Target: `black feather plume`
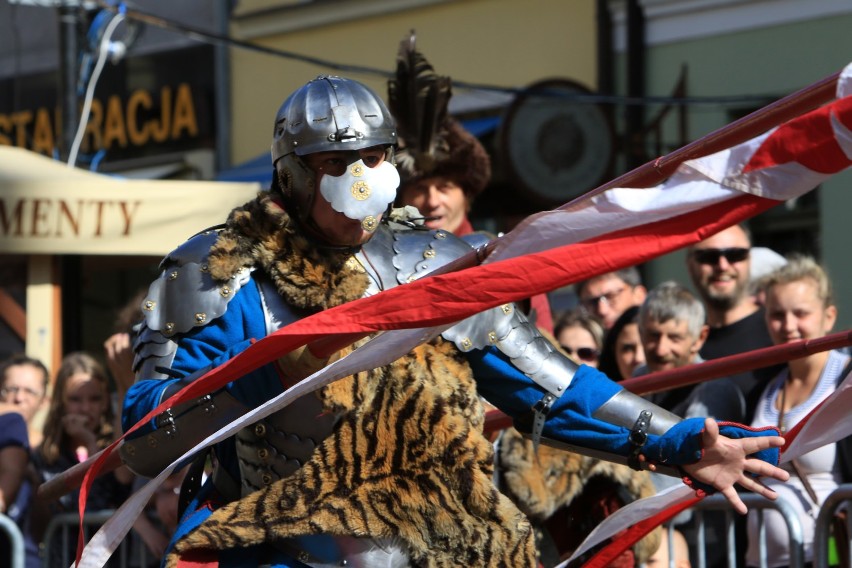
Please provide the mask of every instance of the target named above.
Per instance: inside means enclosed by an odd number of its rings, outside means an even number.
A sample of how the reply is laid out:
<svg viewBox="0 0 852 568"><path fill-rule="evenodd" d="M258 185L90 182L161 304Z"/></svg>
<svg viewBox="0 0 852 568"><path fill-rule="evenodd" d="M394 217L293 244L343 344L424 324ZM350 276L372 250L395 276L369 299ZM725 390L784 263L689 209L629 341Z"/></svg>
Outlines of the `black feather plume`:
<svg viewBox="0 0 852 568"><path fill-rule="evenodd" d="M399 157L404 160L411 159L416 163L418 171L429 172L436 163L445 157L447 150L441 132L445 127L448 111L448 103L451 96L451 77L437 75L432 66L415 47L415 35L413 30L409 36L401 41L397 59L396 77L388 82L388 99L389 109L396 119L401 148L405 150Z"/></svg>

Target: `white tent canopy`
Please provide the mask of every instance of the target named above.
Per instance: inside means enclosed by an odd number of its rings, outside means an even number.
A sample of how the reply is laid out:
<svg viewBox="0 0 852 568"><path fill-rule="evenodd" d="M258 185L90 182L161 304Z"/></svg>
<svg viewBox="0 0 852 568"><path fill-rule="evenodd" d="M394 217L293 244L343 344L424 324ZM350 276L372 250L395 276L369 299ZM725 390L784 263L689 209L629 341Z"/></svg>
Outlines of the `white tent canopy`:
<svg viewBox="0 0 852 568"><path fill-rule="evenodd" d="M0 252L16 254L67 254L164 255L186 238L207 227L223 222L230 210L254 197L260 188L260 184L194 181L142 180L123 179L80 170L27 150L0 145Z"/></svg>

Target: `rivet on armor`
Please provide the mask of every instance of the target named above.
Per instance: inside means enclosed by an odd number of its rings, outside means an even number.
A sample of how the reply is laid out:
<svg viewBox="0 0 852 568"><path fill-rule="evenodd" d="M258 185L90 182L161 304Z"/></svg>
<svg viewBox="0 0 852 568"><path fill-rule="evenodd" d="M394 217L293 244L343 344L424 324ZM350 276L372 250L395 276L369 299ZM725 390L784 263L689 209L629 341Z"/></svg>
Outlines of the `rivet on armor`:
<svg viewBox="0 0 852 568"><path fill-rule="evenodd" d="M504 314L508 315L512 313L513 309L511 304L505 304L501 306L501 310L505 313Z"/></svg>
<svg viewBox="0 0 852 568"><path fill-rule="evenodd" d="M147 300L144 302L143 309L146 311L153 311L156 305L156 301L151 300Z"/></svg>
<svg viewBox="0 0 852 568"><path fill-rule="evenodd" d="M423 253L423 257L427 259L435 258L437 254L437 252L433 249L426 249Z"/></svg>
<svg viewBox="0 0 852 568"><path fill-rule="evenodd" d="M196 313L195 316L195 320L196 324L201 324L205 322L207 317L205 313Z"/></svg>
<svg viewBox="0 0 852 568"><path fill-rule="evenodd" d="M202 264L200 267L201 272L205 272L205 273L209 271L209 266L206 264Z"/></svg>
<svg viewBox="0 0 852 568"><path fill-rule="evenodd" d="M359 164L356 163L351 166L350 171L351 175L355 177L359 177L363 175L363 167Z"/></svg>
<svg viewBox="0 0 852 568"><path fill-rule="evenodd" d="M472 342L469 338L465 338L461 340L461 346L463 350L468 350L472 348Z"/></svg>
<svg viewBox="0 0 852 568"><path fill-rule="evenodd" d="M354 198L359 201L363 201L369 198L371 192L370 188L366 182L362 181L358 181L353 184L351 188L351 192Z"/></svg>
<svg viewBox="0 0 852 568"><path fill-rule="evenodd" d="M148 437L148 445L152 448L156 448L158 444L156 438L152 435Z"/></svg>
<svg viewBox="0 0 852 568"><path fill-rule="evenodd" d="M377 227L377 219L371 215L364 218L361 224L363 229L368 232L373 232Z"/></svg>
<svg viewBox="0 0 852 568"><path fill-rule="evenodd" d="M348 561L346 559L342 559L340 565L342 566L346 566L348 565Z"/></svg>
<svg viewBox="0 0 852 568"><path fill-rule="evenodd" d="M264 424L256 424L255 427L254 431L256 436L260 437L264 437L266 433L266 428Z"/></svg>
<svg viewBox="0 0 852 568"><path fill-rule="evenodd" d="M302 551L298 554L298 558L300 562L307 563L310 559L310 557L308 553L304 551Z"/></svg>
<svg viewBox="0 0 852 568"><path fill-rule="evenodd" d="M135 446L125 444L124 448L127 454L131 456L135 456Z"/></svg>
<svg viewBox="0 0 852 568"><path fill-rule="evenodd" d="M168 274L168 279L171 280L176 280L178 276L178 271L176 270L173 271Z"/></svg>
<svg viewBox="0 0 852 568"><path fill-rule="evenodd" d="M410 275L406 280L408 283L413 282L416 278L416 276L414 275Z"/></svg>
<svg viewBox="0 0 852 568"><path fill-rule="evenodd" d="M174 332L175 324L172 322L167 322L164 326L163 330L165 334L170 334Z"/></svg>
<svg viewBox="0 0 852 568"><path fill-rule="evenodd" d="M347 269L363 273L367 272L355 256L351 256L346 262L345 265Z"/></svg>
<svg viewBox="0 0 852 568"><path fill-rule="evenodd" d="M223 286L220 290L220 295L224 297L228 297L231 293L232 292L231 288L227 286Z"/></svg>
<svg viewBox="0 0 852 568"><path fill-rule="evenodd" d="M268 450L264 448L262 448L257 451L257 457L262 460L266 460L268 457Z"/></svg>
<svg viewBox="0 0 852 568"><path fill-rule="evenodd" d="M497 339L497 335L495 331L492 331L488 333L488 338L490 343L493 344L497 343L498 337Z"/></svg>
<svg viewBox="0 0 852 568"><path fill-rule="evenodd" d="M447 233L441 230L439 230L434 234L435 238L440 239L444 239L447 237Z"/></svg>
<svg viewBox="0 0 852 568"><path fill-rule="evenodd" d="M270 474L266 473L264 474L263 474L261 478L264 485L270 485L272 482L272 477Z"/></svg>

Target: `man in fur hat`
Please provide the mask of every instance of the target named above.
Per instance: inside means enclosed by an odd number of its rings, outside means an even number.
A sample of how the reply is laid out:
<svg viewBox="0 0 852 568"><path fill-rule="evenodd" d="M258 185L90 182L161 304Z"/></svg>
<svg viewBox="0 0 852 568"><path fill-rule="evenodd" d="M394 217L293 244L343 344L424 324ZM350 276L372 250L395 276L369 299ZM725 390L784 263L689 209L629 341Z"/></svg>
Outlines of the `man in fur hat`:
<svg viewBox="0 0 852 568"><path fill-rule="evenodd" d="M483 245L494 237L490 234L475 230L469 218L474 201L486 188L491 178L491 160L486 150L477 138L465 129L463 125L449 115L447 106L451 97L451 82L449 77L436 75L432 67L419 52L414 51L414 35L402 42L397 64L397 74L389 83L389 107L399 127L399 145L395 160L401 181L396 204L413 206L422 214L426 228L448 231L462 238L475 247ZM547 295L539 294L526 301L522 307L539 328L553 334L553 317Z"/></svg>
<svg viewBox="0 0 852 568"><path fill-rule="evenodd" d="M273 566L533 566L535 554L529 521L493 484L493 448L482 432L484 415L477 390L511 416L536 442L550 440L598 450L639 467L673 467L692 482L722 491L739 511L745 511L733 485L773 496L756 478L765 475L786 479L786 473L774 466L783 439L701 419L681 421L628 392L589 367L578 366L545 341L513 305L507 304L467 319L393 363L334 382L247 427L212 448L213 471L202 485L184 485L189 499L166 565ZM163 259L161 277L152 284L142 306L146 317L136 344L136 382L126 396L122 422L128 429L169 396L278 328L322 310L374 294L423 276L471 249L447 231L429 231L403 210L390 210L399 180L393 164L397 128L382 100L362 83L339 77L321 76L298 89L283 103L276 118L272 141L273 187L231 213L225 225L194 236ZM161 415L124 443L121 456L133 470L150 477L203 438L329 363L305 347L251 371L221 389ZM344 357L368 338L336 355Z"/></svg>

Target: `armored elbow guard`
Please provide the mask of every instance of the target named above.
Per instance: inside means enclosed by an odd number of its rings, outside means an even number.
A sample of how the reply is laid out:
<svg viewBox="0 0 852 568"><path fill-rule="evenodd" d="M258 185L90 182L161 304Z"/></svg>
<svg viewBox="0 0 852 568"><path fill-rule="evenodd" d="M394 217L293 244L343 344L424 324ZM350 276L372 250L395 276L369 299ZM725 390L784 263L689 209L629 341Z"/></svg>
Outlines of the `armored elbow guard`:
<svg viewBox="0 0 852 568"><path fill-rule="evenodd" d="M190 450L207 437L251 410L235 399L226 389L221 389L195 400L167 409L155 418L150 426L142 429L126 440L120 450L122 460L134 473L146 477L155 477L170 464ZM210 368L205 368L189 376L172 383L163 393L164 401L194 380L207 372Z"/></svg>

